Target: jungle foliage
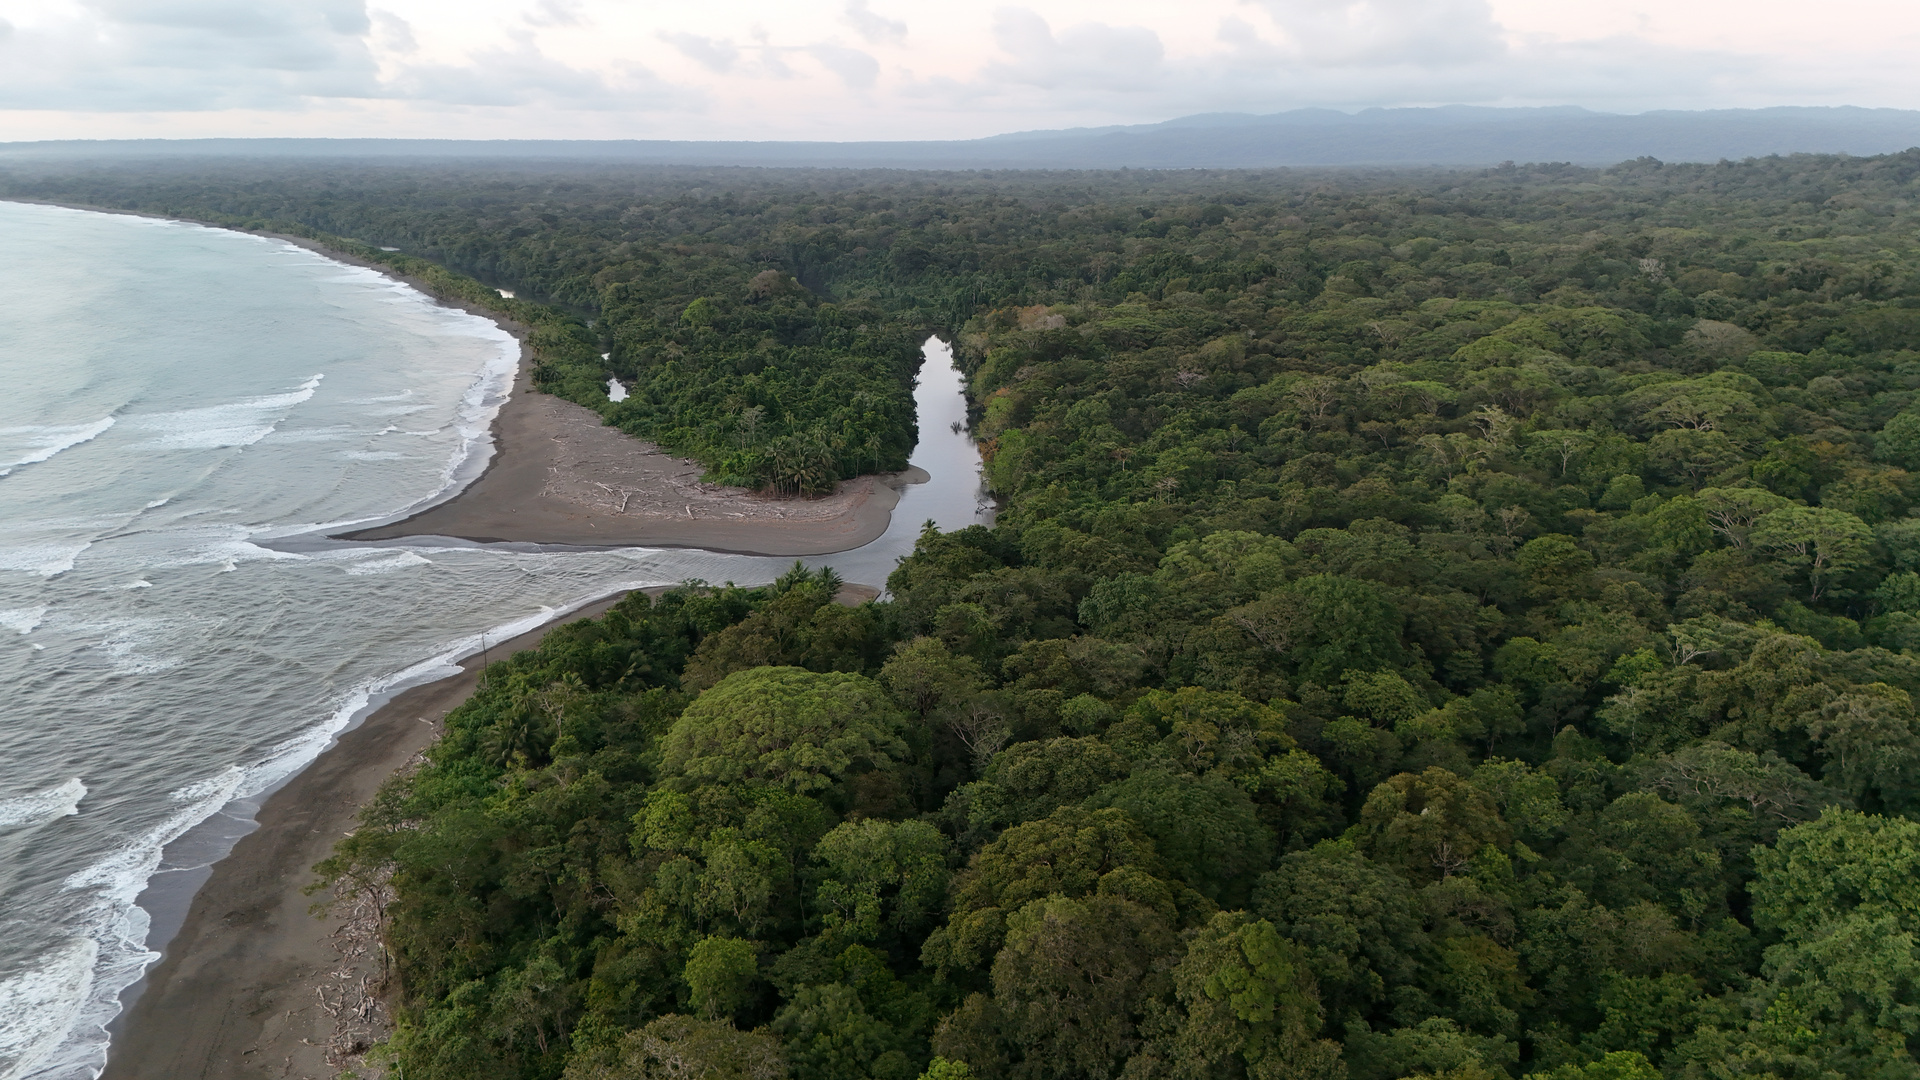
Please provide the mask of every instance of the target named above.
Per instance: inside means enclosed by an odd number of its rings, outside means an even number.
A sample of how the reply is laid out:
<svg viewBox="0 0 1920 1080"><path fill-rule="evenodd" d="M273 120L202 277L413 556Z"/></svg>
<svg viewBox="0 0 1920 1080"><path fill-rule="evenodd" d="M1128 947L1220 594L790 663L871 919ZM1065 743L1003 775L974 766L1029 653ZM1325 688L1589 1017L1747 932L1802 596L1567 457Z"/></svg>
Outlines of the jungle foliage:
<svg viewBox="0 0 1920 1080"><path fill-rule="evenodd" d="M999 524L922 538L877 604L838 606L830 578L798 569L768 588L689 587L624 603L492 668L423 768L392 783L325 870L337 887L393 888L387 935L401 981L394 1052L411 1079L745 1076L805 1080L956 1080L1886 1078L1920 1076L1920 655L1920 256L1920 152L1875 159L1785 158L1703 166L1529 167L1449 174L656 174L340 169L326 175L73 172L8 178L11 192L288 222L407 250L570 311L585 348L549 361L548 383L735 470L776 439L818 439L841 470L892 466L911 441L902 343L929 329L952 335L971 380ZM634 380L637 413L591 397L606 374Z"/></svg>

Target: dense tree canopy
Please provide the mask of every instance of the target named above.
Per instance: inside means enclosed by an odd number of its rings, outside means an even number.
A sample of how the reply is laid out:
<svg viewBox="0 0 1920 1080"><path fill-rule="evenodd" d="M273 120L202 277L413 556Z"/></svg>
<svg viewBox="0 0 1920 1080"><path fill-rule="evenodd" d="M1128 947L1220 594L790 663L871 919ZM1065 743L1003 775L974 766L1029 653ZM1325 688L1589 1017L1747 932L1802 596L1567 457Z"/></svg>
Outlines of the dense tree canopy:
<svg viewBox="0 0 1920 1080"><path fill-rule="evenodd" d="M394 885L387 938L399 971L394 1055L417 1080L714 1075L834 1080L1539 1077L1561 1080L1914 1077L1920 1038L1920 838L1920 515L1920 151L1895 156L1418 174L902 174L180 166L159 174L45 167L4 177L5 191L354 237L474 298L479 278L536 299L509 308L540 328L542 383L734 476L791 489L898 463L913 440L907 395L915 335L950 334L968 375L999 524L922 538L877 604L834 606L829 580L798 570L765 589L691 587L623 604L495 667L422 768L392 783L326 873ZM619 407L599 389L611 374L637 388Z"/></svg>

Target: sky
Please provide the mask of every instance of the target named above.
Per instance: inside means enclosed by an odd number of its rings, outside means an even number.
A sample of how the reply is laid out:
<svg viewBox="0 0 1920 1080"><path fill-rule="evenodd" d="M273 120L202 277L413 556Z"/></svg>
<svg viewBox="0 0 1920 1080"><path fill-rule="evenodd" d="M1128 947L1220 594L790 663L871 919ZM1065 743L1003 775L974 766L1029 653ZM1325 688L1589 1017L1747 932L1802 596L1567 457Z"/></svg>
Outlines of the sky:
<svg viewBox="0 0 1920 1080"><path fill-rule="evenodd" d="M1882 0L1201 0L1037 0L1005 5L948 0L247 0L0 0L0 140L236 136L900 140L968 138L1019 130L1155 122L1196 113L1440 105L1577 105L1606 112L1796 105L1920 108L1920 84L1909 65L1920 44L1920 3Z"/></svg>

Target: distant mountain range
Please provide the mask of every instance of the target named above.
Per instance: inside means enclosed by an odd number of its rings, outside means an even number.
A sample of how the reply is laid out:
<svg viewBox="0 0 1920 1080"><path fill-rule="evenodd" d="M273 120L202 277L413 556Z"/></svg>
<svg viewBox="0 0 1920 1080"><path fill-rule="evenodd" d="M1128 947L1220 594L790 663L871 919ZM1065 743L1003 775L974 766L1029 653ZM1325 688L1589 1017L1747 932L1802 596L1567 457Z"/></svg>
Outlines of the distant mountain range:
<svg viewBox="0 0 1920 1080"><path fill-rule="evenodd" d="M1802 152L1872 155L1920 146L1920 111L1845 107L1811 107L1606 114L1578 108L1500 108L1451 106L1435 108L1371 109L1351 114L1319 108L1262 115L1227 113L1195 115L1156 124L1023 132L972 140L880 142L585 140L232 139L0 142L0 163L10 159L203 157L567 161L669 165L947 169L1259 168L1289 166L1483 166L1505 161L1610 164L1647 155L1667 161L1710 161Z"/></svg>

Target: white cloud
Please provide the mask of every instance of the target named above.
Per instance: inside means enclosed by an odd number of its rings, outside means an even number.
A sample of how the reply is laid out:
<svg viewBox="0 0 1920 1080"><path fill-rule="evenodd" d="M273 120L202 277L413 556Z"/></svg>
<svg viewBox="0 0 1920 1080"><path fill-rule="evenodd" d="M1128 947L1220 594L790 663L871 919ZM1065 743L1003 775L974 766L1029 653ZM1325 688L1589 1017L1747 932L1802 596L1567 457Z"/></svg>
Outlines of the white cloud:
<svg viewBox="0 0 1920 1080"><path fill-rule="evenodd" d="M884 17L872 11L867 0L848 0L841 17L841 21L856 30L870 45L897 44L905 42L908 27L905 22Z"/></svg>
<svg viewBox="0 0 1920 1080"><path fill-rule="evenodd" d="M522 18L527 24L538 27L566 27L585 26L589 21L584 14L584 3L580 0L542 0L532 11L526 13Z"/></svg>
<svg viewBox="0 0 1920 1080"><path fill-rule="evenodd" d="M660 32L659 38L673 47L680 53L714 73L723 74L731 70L739 59L741 50L729 41L683 32Z"/></svg>
<svg viewBox="0 0 1920 1080"><path fill-rule="evenodd" d="M1165 50L1156 32L1141 26L1114 26L1097 22L1083 22L1055 32L1044 18L1028 8L1002 8L994 14L993 38L1006 58L989 64L983 72L989 80L1046 89L1065 88L1081 93L1088 89L1134 94L1147 90L1156 82Z"/></svg>
<svg viewBox="0 0 1920 1080"><path fill-rule="evenodd" d="M1495 61L1507 51L1487 0L1260 0L1296 61L1316 66L1397 65L1440 67Z"/></svg>
<svg viewBox="0 0 1920 1080"><path fill-rule="evenodd" d="M864 90L873 87L880 72L880 65L871 55L859 50L829 43L819 43L807 47L807 52L820 64L839 78L848 88Z"/></svg>

